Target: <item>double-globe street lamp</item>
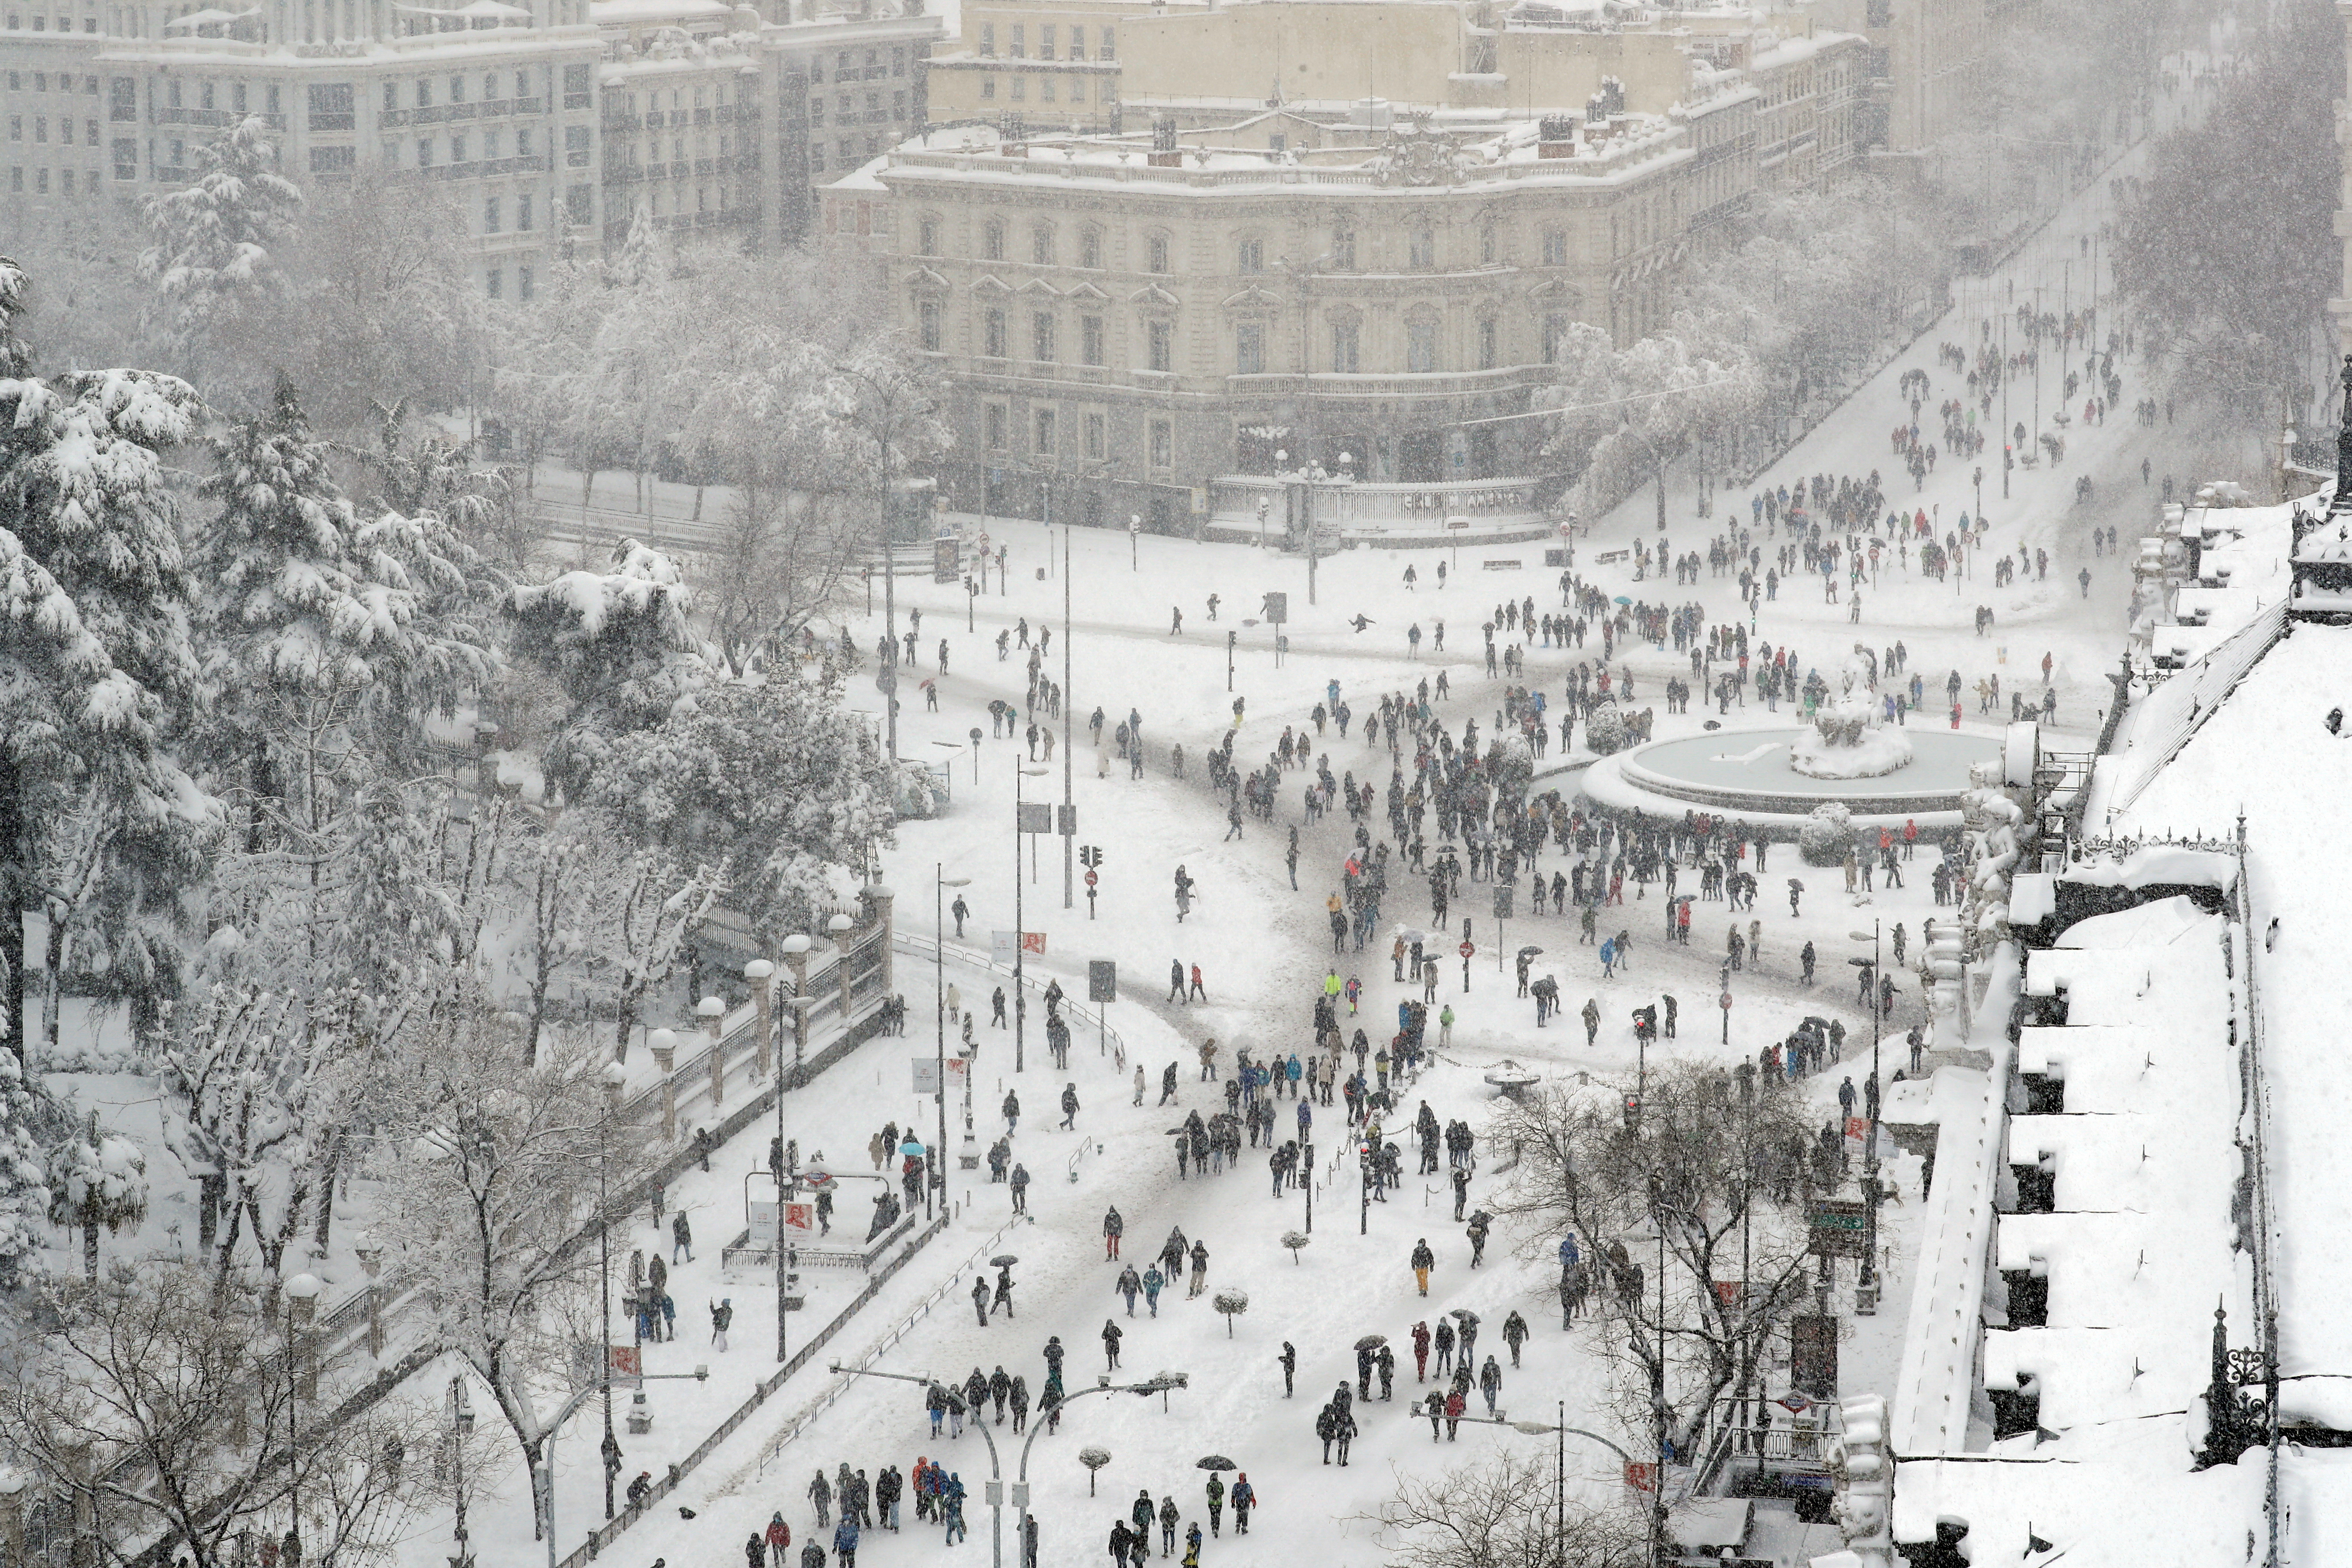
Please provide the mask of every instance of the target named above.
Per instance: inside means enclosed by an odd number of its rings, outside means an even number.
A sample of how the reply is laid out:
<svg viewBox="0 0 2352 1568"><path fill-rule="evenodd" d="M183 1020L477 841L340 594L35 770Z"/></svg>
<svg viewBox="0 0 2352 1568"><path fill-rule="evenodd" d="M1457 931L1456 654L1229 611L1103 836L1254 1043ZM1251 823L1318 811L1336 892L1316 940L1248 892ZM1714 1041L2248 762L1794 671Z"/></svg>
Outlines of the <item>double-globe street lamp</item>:
<svg viewBox="0 0 2352 1568"><path fill-rule="evenodd" d="M1113 1384L1106 1374L1098 1374L1097 1385L1065 1394L1056 1411L1089 1394L1125 1393L1147 1397L1157 1393L1164 1397L1171 1390L1189 1387L1189 1373L1161 1373L1135 1384ZM1000 1455L986 1422L976 1418L972 1424L986 1443L991 1458L992 1474L983 1498L992 1510L992 1568L1002 1568L1002 1514L1005 1498ZM1025 1547L1029 1514L1026 1468L1031 1447L1051 1423L1043 1412L1032 1426L1021 1452L1012 1500L1018 1512L1017 1531ZM942 1388L960 1400L950 1384L931 1376L845 1366L836 1361L828 1370L838 1375L877 1377Z"/></svg>

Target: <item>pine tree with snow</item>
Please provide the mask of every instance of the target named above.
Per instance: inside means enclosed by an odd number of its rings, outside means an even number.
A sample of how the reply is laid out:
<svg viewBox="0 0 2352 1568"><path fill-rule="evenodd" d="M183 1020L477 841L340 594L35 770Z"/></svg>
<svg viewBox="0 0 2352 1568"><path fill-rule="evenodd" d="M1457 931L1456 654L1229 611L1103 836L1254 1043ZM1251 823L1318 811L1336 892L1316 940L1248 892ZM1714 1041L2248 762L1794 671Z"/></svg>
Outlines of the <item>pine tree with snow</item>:
<svg viewBox="0 0 2352 1568"><path fill-rule="evenodd" d="M144 1220L150 1197L143 1156L127 1138L101 1131L94 1110L74 1137L52 1153L49 1218L57 1225L81 1230L85 1278L96 1279L100 1227L111 1233L136 1228Z"/></svg>
<svg viewBox="0 0 2352 1568"><path fill-rule="evenodd" d="M0 1052L0 1289L12 1289L20 1274L35 1263L48 1232L51 1194L47 1150L64 1142L73 1131L71 1118L57 1103L28 1080L15 1057Z"/></svg>
<svg viewBox="0 0 2352 1568"><path fill-rule="evenodd" d="M247 116L217 140L196 149L198 175L189 185L148 198L144 209L153 242L140 258L141 276L155 289L149 321L166 342L175 366L204 379L238 331L287 293L288 285L275 252L291 237L304 200L299 188L278 172L278 149L259 116Z"/></svg>
<svg viewBox="0 0 2352 1568"><path fill-rule="evenodd" d="M615 547L611 572L570 571L543 584L517 586L507 595L508 613L523 634L517 644L536 649L560 683L572 705L543 760L548 779L577 797L609 757L616 738L659 725L709 680L712 666L688 624L688 593L677 566L662 552L630 538Z"/></svg>
<svg viewBox="0 0 2352 1568"><path fill-rule="evenodd" d="M216 819L216 805L184 774L170 752L172 715L186 710L198 684L190 628L191 584L181 553L177 511L160 452L189 438L199 404L184 382L137 370L108 370L43 378L28 375L35 355L16 331L26 279L15 265L0 258L0 365L17 374L0 382L0 921L19 931L35 887L60 887L45 858L59 840L33 829L58 811L85 814L103 870L77 882L89 902L52 912L87 931L92 921L126 919L169 899L190 873L189 840ZM16 938L0 943L0 1002L10 1047L21 1063L26 1052L25 979ZM111 926L97 933L107 941L128 934Z"/></svg>

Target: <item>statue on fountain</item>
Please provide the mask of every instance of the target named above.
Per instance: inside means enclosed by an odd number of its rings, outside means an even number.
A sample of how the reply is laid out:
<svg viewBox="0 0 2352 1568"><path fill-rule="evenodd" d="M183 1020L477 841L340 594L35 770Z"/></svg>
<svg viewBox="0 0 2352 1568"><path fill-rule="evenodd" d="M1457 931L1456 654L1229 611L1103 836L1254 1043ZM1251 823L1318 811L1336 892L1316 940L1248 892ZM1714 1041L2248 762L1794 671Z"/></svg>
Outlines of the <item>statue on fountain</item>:
<svg viewBox="0 0 2352 1568"><path fill-rule="evenodd" d="M1901 730L1886 727L1874 669L1852 658L1836 669L1837 688L1833 695L1817 671L1806 682L1811 731L1801 731L1789 750L1791 770L1811 778L1853 779L1876 777L1894 773L1913 761L1914 747Z"/></svg>

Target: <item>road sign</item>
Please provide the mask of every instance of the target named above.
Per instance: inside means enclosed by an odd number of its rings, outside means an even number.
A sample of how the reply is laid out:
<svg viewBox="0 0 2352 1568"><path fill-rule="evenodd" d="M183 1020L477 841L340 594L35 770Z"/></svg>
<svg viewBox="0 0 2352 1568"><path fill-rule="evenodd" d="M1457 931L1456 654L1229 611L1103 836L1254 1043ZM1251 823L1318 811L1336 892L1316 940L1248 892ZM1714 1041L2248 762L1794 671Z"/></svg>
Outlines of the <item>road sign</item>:
<svg viewBox="0 0 2352 1568"><path fill-rule="evenodd" d="M1867 1247L1868 1215L1866 1205L1858 1200L1814 1200L1809 1213L1809 1250L1818 1256L1864 1256Z"/></svg>
<svg viewBox="0 0 2352 1568"><path fill-rule="evenodd" d="M1465 940L1460 945L1458 951L1461 956L1466 960L1474 955L1475 951L1475 945L1472 942Z"/></svg>
<svg viewBox="0 0 2352 1568"><path fill-rule="evenodd" d="M616 1384L635 1384L642 1376L641 1347L635 1345L609 1344L608 1349L608 1363L613 1382Z"/></svg>
<svg viewBox="0 0 2352 1568"><path fill-rule="evenodd" d="M1088 963L1089 1000L1097 1004L1117 1001L1117 968L1115 961L1095 960Z"/></svg>
<svg viewBox="0 0 2352 1568"><path fill-rule="evenodd" d="M1720 1007L1727 1010L1731 1007L1733 1000L1731 994L1727 990L1719 994L1718 1003Z"/></svg>
<svg viewBox="0 0 2352 1568"><path fill-rule="evenodd" d="M1074 804L1063 804L1055 806L1055 833L1065 837L1075 837L1076 830L1076 811Z"/></svg>
<svg viewBox="0 0 2352 1568"><path fill-rule="evenodd" d="M1507 883L1498 883L1493 887L1493 910L1495 918L1499 921L1514 918L1513 900L1514 886Z"/></svg>
<svg viewBox="0 0 2352 1568"><path fill-rule="evenodd" d="M1020 833L1043 834L1051 832L1053 827L1053 808L1050 803L1022 802L1017 806L1016 827Z"/></svg>
<svg viewBox="0 0 2352 1568"><path fill-rule="evenodd" d="M1098 872L1093 869L1088 869L1084 876L1084 882L1090 888L1096 887L1098 883Z"/></svg>
<svg viewBox="0 0 2352 1568"><path fill-rule="evenodd" d="M939 1094L940 1086L940 1064L935 1057L919 1057L911 1058L912 1092L917 1095Z"/></svg>
<svg viewBox="0 0 2352 1568"><path fill-rule="evenodd" d="M1286 623L1286 592L1268 592L1263 595L1262 617L1270 624L1280 625Z"/></svg>

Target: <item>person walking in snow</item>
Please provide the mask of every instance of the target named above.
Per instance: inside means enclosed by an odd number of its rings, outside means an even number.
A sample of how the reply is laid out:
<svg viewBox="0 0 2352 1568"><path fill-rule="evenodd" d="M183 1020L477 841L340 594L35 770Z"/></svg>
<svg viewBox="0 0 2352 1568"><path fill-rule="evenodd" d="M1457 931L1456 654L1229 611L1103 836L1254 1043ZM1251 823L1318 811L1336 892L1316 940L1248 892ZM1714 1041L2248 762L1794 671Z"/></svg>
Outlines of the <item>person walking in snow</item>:
<svg viewBox="0 0 2352 1568"><path fill-rule="evenodd" d="M1415 1278L1420 1297L1427 1297L1430 1274L1434 1265L1434 1255L1424 1238L1417 1240L1411 1256L1411 1267Z"/></svg>
<svg viewBox="0 0 2352 1568"><path fill-rule="evenodd" d="M1102 1228L1106 1243L1106 1260L1116 1261L1119 1257L1119 1247L1124 1227L1123 1218L1114 1205L1108 1208L1104 1218Z"/></svg>
<svg viewBox="0 0 2352 1568"><path fill-rule="evenodd" d="M1061 1096L1061 1108L1064 1113L1063 1129L1073 1130L1075 1117L1080 1108L1079 1100L1073 1082L1068 1082Z"/></svg>
<svg viewBox="0 0 2352 1568"><path fill-rule="evenodd" d="M1204 1242L1195 1240L1190 1252L1191 1272L1188 1299L1196 1298L1204 1290L1209 1255Z"/></svg>

